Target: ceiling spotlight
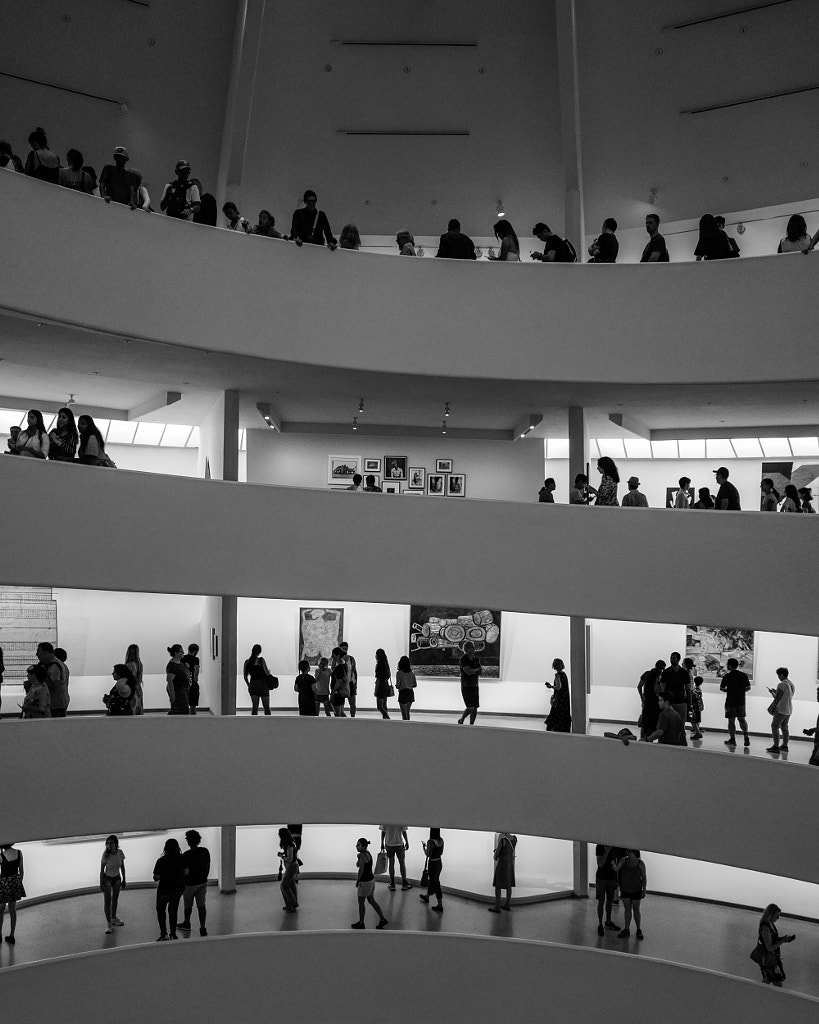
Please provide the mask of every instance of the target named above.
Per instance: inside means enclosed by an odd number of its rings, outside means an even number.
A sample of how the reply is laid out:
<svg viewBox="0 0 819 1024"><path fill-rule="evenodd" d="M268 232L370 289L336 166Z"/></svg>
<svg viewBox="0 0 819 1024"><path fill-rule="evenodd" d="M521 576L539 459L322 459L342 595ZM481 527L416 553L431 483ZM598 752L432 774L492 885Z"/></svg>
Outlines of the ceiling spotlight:
<svg viewBox="0 0 819 1024"><path fill-rule="evenodd" d="M352 427L353 431L357 431L358 427L358 421L357 417L353 417L352 423Z"/></svg>
<svg viewBox="0 0 819 1024"><path fill-rule="evenodd" d="M450 415L450 406L449 402L445 402L445 408L444 415L447 419Z"/></svg>
<svg viewBox="0 0 819 1024"><path fill-rule="evenodd" d="M268 427L273 430L281 431L281 422L272 409L269 403L261 402L256 402L256 409Z"/></svg>
<svg viewBox="0 0 819 1024"><path fill-rule="evenodd" d="M506 216L505 211L504 204L502 200L498 200L496 206L496 213L499 218L502 218Z"/></svg>
<svg viewBox="0 0 819 1024"><path fill-rule="evenodd" d="M358 412L363 414L364 410L364 400L362 396L359 401L359 407Z"/></svg>
<svg viewBox="0 0 819 1024"><path fill-rule="evenodd" d="M442 434L445 435L447 434L447 422L445 418L442 422Z"/></svg>

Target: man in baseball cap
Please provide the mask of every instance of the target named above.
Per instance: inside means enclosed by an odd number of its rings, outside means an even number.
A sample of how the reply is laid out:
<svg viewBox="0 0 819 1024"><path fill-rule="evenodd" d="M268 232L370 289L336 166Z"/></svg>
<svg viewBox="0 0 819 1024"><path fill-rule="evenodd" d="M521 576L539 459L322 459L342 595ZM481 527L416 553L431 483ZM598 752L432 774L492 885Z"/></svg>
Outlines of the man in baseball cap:
<svg viewBox="0 0 819 1024"><path fill-rule="evenodd" d="M125 146L116 146L113 151L114 164L107 164L103 167L99 180L99 189L101 197L108 203L113 202L131 206L132 209L140 205L138 192L141 181L141 174L133 168L127 170L126 165L129 159L129 154Z"/></svg>
<svg viewBox="0 0 819 1024"><path fill-rule="evenodd" d="M719 489L715 498L715 510L741 511L739 494L735 486L728 481L729 473L729 469L723 466L713 470Z"/></svg>

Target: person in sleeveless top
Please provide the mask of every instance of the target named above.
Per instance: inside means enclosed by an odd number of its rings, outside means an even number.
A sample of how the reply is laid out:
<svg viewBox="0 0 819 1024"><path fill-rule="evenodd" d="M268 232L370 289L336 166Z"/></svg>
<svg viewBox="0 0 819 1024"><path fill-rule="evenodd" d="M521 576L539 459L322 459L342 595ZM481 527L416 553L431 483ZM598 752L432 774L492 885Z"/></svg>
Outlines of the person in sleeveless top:
<svg viewBox="0 0 819 1024"><path fill-rule="evenodd" d="M60 161L59 157L49 149L46 135L43 129L38 127L29 135L28 139L31 150L26 160L25 169L25 174L37 179L55 184L59 184Z"/></svg>
<svg viewBox="0 0 819 1024"><path fill-rule="evenodd" d="M365 929L365 916L366 904L368 901L379 916L379 922L375 928L379 930L385 928L388 922L374 896L375 883L373 869L373 859L368 850L369 841L362 837L356 842L358 872L356 882L356 887L359 911L359 920L350 926L354 929Z"/></svg>
<svg viewBox="0 0 819 1024"><path fill-rule="evenodd" d="M189 715L190 711L189 702L189 693L191 681L189 669L182 661L184 650L181 644L175 644L167 648L170 658L166 666L166 688L171 705L169 715Z"/></svg>
<svg viewBox="0 0 819 1024"><path fill-rule="evenodd" d="M131 672L136 682L134 715L142 715L144 711L143 670L143 666L140 655L139 646L135 644L130 644L127 649L124 660L124 663Z"/></svg>
<svg viewBox="0 0 819 1024"><path fill-rule="evenodd" d="M22 852L15 849L13 843L0 844L0 935L2 935L6 905L9 909L10 933L4 938L7 944L16 944L15 934L17 918L17 901L26 897L23 881L24 869Z"/></svg>
<svg viewBox="0 0 819 1024"><path fill-rule="evenodd" d="M444 841L441 836L439 827L430 827L428 842L422 842L422 847L427 859L427 867L428 875L427 892L420 894L419 899L426 904L429 904L431 896L435 896L438 902L429 908L439 913L443 913L442 894L440 879L442 868L442 856L444 848Z"/></svg>
<svg viewBox="0 0 819 1024"><path fill-rule="evenodd" d="M520 262L520 247L517 235L509 221L502 219L493 226L494 234L501 244L497 256L490 256L489 260L511 262Z"/></svg>
<svg viewBox="0 0 819 1024"><path fill-rule="evenodd" d="M786 977L782 964L780 949L782 945L795 941L795 935L786 935L780 936L776 927L776 923L780 916L782 910L775 904L769 904L765 909L759 923L757 944L751 956L760 967L763 983L781 987Z"/></svg>
<svg viewBox="0 0 819 1024"><path fill-rule="evenodd" d="M252 715L258 716L259 702L261 701L265 715L271 715L269 698L270 690L267 680L269 673L265 660L261 655L262 649L261 645L254 643L249 658L244 662L243 671L243 677L247 685L252 704Z"/></svg>

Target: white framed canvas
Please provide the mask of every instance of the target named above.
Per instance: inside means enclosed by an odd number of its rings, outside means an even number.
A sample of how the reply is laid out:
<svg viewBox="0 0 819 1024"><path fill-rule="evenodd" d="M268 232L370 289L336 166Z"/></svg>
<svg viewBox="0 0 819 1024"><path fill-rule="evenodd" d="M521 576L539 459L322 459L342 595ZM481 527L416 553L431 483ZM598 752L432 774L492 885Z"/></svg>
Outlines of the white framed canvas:
<svg viewBox="0 0 819 1024"><path fill-rule="evenodd" d="M353 476L361 471L361 456L346 456L328 455L328 483L336 486L351 485Z"/></svg>

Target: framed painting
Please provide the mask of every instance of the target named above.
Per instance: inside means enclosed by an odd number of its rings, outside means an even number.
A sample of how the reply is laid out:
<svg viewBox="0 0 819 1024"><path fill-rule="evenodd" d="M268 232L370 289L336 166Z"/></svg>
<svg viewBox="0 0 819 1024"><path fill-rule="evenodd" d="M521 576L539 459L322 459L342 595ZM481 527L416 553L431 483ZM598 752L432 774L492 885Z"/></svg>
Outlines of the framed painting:
<svg viewBox="0 0 819 1024"><path fill-rule="evenodd" d="M340 644L343 638L344 612L343 608L316 607L299 607L299 638L298 661L306 660L312 665L316 665L321 657L331 658L332 650Z"/></svg>
<svg viewBox="0 0 819 1024"><path fill-rule="evenodd" d="M407 481L408 457L400 456L384 456L384 479Z"/></svg>
<svg viewBox="0 0 819 1024"><path fill-rule="evenodd" d="M427 494L433 496L445 496L445 477L440 474L429 474L427 478Z"/></svg>
<svg viewBox="0 0 819 1024"><path fill-rule="evenodd" d="M446 476L447 488L447 496L464 496L465 492L465 474L450 474Z"/></svg>
<svg viewBox="0 0 819 1024"><path fill-rule="evenodd" d="M421 491L425 490L426 484L426 469L423 467L410 467L408 471L408 477L407 488L411 490L416 490Z"/></svg>
<svg viewBox="0 0 819 1024"><path fill-rule="evenodd" d="M739 670L746 673L752 681L754 674L754 632L746 629L688 625L686 629L686 656L692 658L695 664L695 675L703 676L703 685L718 688L721 678L727 673L727 661L731 658L736 658Z"/></svg>
<svg viewBox="0 0 819 1024"><path fill-rule="evenodd" d="M382 462L380 458L369 458L365 457L363 461L363 473L366 474L372 473L380 476L382 472Z"/></svg>
<svg viewBox="0 0 819 1024"><path fill-rule="evenodd" d="M459 677L459 665L466 642L471 642L482 664L482 678L500 678L501 612L492 610L435 606L418 606L412 605L410 609L409 654L416 675L444 677Z"/></svg>
<svg viewBox="0 0 819 1024"><path fill-rule="evenodd" d="M436 473L451 473L453 469L453 459L436 459Z"/></svg>
<svg viewBox="0 0 819 1024"><path fill-rule="evenodd" d="M353 475L361 472L361 456L339 456L329 455L328 460L328 483L337 486L351 484Z"/></svg>
<svg viewBox="0 0 819 1024"><path fill-rule="evenodd" d="M391 494L401 494L401 482L396 480L395 481L385 480L383 487L383 492Z"/></svg>

